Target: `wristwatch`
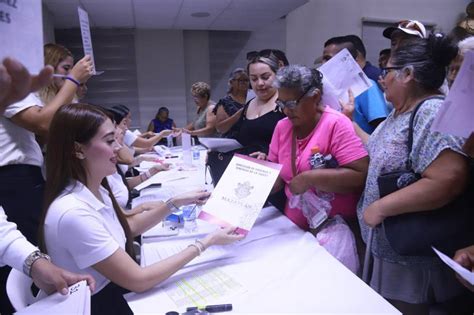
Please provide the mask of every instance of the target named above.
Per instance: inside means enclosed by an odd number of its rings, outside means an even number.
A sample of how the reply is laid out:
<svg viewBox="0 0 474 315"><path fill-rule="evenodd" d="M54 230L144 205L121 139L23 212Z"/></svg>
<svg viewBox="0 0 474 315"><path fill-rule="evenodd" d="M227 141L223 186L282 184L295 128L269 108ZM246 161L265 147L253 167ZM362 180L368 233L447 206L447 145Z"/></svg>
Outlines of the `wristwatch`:
<svg viewBox="0 0 474 315"><path fill-rule="evenodd" d="M33 252L25 259L23 266L23 271L27 276L31 277L31 268L34 263L35 262L39 259L43 258L49 261L51 261L50 257L46 254L45 254L38 250L37 250Z"/></svg>

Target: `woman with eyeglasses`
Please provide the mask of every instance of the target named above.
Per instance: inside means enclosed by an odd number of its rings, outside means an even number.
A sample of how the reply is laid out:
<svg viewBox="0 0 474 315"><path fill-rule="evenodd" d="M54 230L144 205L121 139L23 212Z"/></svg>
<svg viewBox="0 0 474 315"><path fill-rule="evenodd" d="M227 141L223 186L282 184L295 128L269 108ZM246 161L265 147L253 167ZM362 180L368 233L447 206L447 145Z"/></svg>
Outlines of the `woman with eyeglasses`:
<svg viewBox="0 0 474 315"><path fill-rule="evenodd" d="M385 120L368 139L367 146L370 158L368 174L364 193L358 205L358 215L363 237L367 241L370 227L374 229L371 250L374 261L370 283L371 287L387 299L404 314L427 314L432 312L442 310L447 314L464 314L468 311L466 303L462 300L463 288L456 280L452 271L436 257L400 255L393 250L386 237L381 224L386 218L403 214L437 209L455 199L464 191L467 184L469 165L462 151L463 140L457 137L443 134L431 130L431 126L436 115L444 101L439 89L446 77L446 68L457 53L457 48L444 37L432 36L428 38L400 46L393 51L383 71L383 78L387 100L393 104L394 109ZM389 172L406 170L408 157L410 159L412 171L421 175L420 179L381 198L379 193L378 176ZM418 106L413 123L413 138L411 152L407 147L410 116Z"/></svg>
<svg viewBox="0 0 474 315"><path fill-rule="evenodd" d="M107 112L96 106L85 104L71 104L63 107L56 113L51 124L51 130L55 135L49 143L49 153L46 159L47 177L44 208L40 230L40 247L51 256L52 262L74 272L83 271L91 274L96 279L96 289L91 298L91 314L133 314L122 295L128 291L141 292L151 289L168 278L212 245L225 245L244 238L234 233L235 228L219 229L190 243L188 247L173 256L146 267L141 267L135 262L132 245L133 238L159 223L164 218L177 208L186 204L201 204L211 195L203 190L182 194L159 204L145 212L125 217L109 187L106 177L116 171L116 154L119 147L115 140L115 126Z"/></svg>
<svg viewBox="0 0 474 315"><path fill-rule="evenodd" d="M294 195L302 194L309 190L334 193L334 197L331 203L330 217L339 214L351 225L356 225L354 229L357 233L356 217L356 205L364 185L368 164L367 153L355 132L349 119L342 114L321 103L321 96L323 92L322 75L318 70L296 65L292 65L279 69L274 84L278 89L278 101L287 117L278 122L273 135L268 156L269 160L283 165L279 178L274 187L274 192L284 186L286 194L289 200ZM304 230L309 230L308 221L300 208L292 208L287 201L284 211L288 218ZM338 167L330 168L312 169L310 161L316 150L326 157L329 153L337 162Z"/></svg>
<svg viewBox="0 0 474 315"><path fill-rule="evenodd" d="M227 94L224 98L220 99L213 110L213 112L216 116L216 128L218 132L222 134L223 137L228 138L233 138L238 130L238 122L241 116L244 105L246 100L249 82L249 78L244 68L236 68L231 73L229 77L229 88Z"/></svg>

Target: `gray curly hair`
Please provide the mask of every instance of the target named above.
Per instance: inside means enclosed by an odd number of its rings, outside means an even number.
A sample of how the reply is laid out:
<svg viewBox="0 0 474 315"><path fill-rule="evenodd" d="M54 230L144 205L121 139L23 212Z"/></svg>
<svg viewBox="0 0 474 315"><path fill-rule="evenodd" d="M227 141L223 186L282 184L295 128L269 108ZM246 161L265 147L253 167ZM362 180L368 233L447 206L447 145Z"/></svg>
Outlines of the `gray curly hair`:
<svg viewBox="0 0 474 315"><path fill-rule="evenodd" d="M277 73L273 85L276 88L283 88L296 89L302 93L306 91L305 95L312 96L315 94L318 89L322 95L323 89L322 91L323 86L322 81L323 77L322 73L315 69L300 65L291 65L280 68Z"/></svg>

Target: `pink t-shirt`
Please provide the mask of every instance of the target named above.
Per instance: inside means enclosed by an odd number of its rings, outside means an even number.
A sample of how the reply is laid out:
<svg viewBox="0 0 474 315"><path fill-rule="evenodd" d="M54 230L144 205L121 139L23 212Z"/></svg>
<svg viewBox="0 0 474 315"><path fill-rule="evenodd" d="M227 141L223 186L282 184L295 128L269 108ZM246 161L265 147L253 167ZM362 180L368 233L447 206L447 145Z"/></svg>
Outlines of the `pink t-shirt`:
<svg viewBox="0 0 474 315"><path fill-rule="evenodd" d="M311 133L304 139L297 139L296 160L297 174L311 169L309 162L312 147L318 146L323 155L331 154L337 161L340 167L362 158L368 155L360 139L356 134L350 120L342 114L328 107L326 107L318 123ZM288 199L292 196L288 185L292 178L291 154L292 132L293 127L291 122L287 117L279 121L275 129L269 149L268 159L283 165L280 176L285 182L285 192ZM353 193L345 194L340 194L336 193L332 202L332 208L330 216L338 214L346 218L354 218L356 214L356 207L360 194ZM308 230L309 228L307 221L300 209L290 208L287 201L285 208L285 213L292 221L303 229Z"/></svg>

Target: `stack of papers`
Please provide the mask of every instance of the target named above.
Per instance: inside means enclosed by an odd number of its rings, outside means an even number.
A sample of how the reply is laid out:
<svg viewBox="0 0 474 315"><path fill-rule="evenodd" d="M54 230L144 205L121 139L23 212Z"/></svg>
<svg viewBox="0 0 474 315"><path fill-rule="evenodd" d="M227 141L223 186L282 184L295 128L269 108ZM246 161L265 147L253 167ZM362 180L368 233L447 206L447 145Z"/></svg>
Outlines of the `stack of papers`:
<svg viewBox="0 0 474 315"><path fill-rule="evenodd" d="M243 147L238 141L234 139L220 138L211 138L199 137L199 142L208 149L213 151L226 152L232 151Z"/></svg>
<svg viewBox="0 0 474 315"><path fill-rule="evenodd" d="M86 281L82 281L69 287L69 295L64 296L59 293L55 293L15 313L21 315L38 315L45 314L43 315L58 314L80 314L89 315L91 310L90 306L91 300L91 294L90 289L87 285Z"/></svg>

